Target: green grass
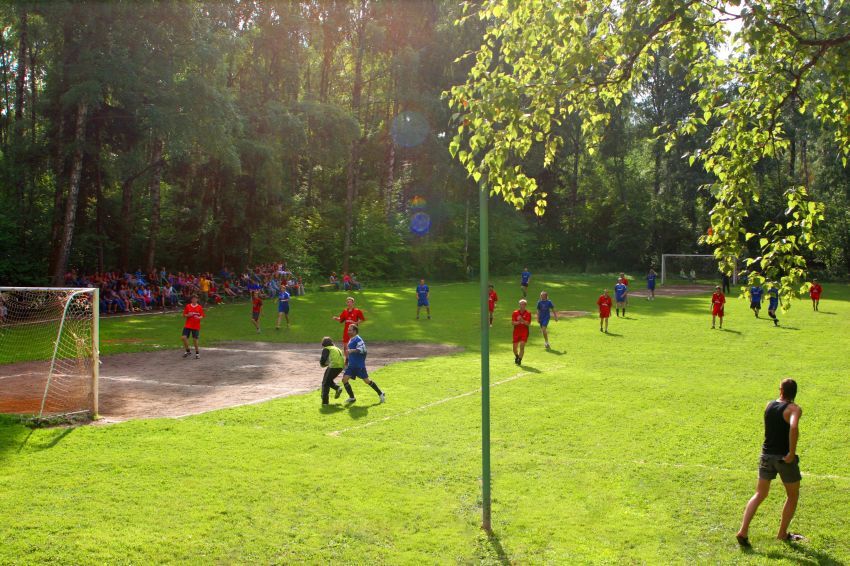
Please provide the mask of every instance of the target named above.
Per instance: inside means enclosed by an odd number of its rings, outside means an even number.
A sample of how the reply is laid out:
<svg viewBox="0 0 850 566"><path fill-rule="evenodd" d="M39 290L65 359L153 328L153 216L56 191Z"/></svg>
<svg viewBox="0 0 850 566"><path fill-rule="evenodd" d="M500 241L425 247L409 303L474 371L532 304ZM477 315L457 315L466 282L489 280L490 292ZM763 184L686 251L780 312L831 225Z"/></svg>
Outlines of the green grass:
<svg viewBox="0 0 850 566"><path fill-rule="evenodd" d="M653 303L634 299L628 320L612 319L610 336L601 335L592 316L552 323L553 353L544 352L538 329L533 327L523 375L492 389L494 538L480 532L480 402L475 393L416 411L424 405L476 390L478 379L477 289L473 284L432 285L433 321L415 321L413 288L371 289L356 296L368 319L361 330L366 340L423 340L456 343L468 349L460 355L391 365L373 373L388 395L387 405L375 405L371 391L357 383L358 406L321 412L317 393L175 420L138 421L103 427L28 430L9 418L0 422L0 563L441 563L766 563L807 564L850 563L850 481L848 396L850 287L830 285L818 314L802 301L782 317L782 328L753 317L743 300L729 299L726 331L710 331L708 296L660 298ZM762 431L761 412L783 376L794 376L800 384L802 493L794 530L810 537L807 543L790 547L773 540L783 499L779 482L751 526L752 555L739 552L733 537L754 484ZM104 321L102 330L104 353L176 346L180 328L179 317L170 315ZM340 325L329 319L342 308L342 293L321 293L293 300L294 327L287 331L264 330L259 340L317 342L322 335L340 336ZM546 286L559 310L593 310L595 298L611 278L534 276L532 292ZM499 280L496 287L502 299L492 337L492 380L496 382L519 374L510 353L508 315L520 292L515 281ZM213 308L203 326L203 341L255 339L246 305Z"/></svg>

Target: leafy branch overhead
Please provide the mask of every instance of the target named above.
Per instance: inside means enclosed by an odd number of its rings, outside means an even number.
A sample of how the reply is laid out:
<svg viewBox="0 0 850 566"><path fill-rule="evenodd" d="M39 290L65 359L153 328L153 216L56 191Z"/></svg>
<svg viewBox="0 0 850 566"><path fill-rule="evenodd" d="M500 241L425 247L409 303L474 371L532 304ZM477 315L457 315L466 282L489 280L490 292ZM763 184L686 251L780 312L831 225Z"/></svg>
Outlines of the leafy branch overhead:
<svg viewBox="0 0 850 566"><path fill-rule="evenodd" d="M678 139L693 138L698 144L682 158L705 169L712 181L703 187L711 200L710 229L700 242L713 246L722 271L731 272L735 259L745 255L746 242L758 237L760 255L747 261L751 279L778 286L784 301L806 288L806 258L819 248L817 225L823 218L823 205L814 199L807 180L784 175L767 184L760 181L764 163L782 163L789 151L788 120L797 112L819 122L833 137L845 167L850 156L850 1L788 1L664 0L612 2L577 0L486 0L479 6L468 5L459 26L476 17L488 24L480 49L466 56L474 59L466 81L446 93L458 129L448 148L476 181L483 180L492 192L518 208L533 202L536 214L543 215L548 199L525 168L532 147L541 146L545 166L551 167L564 143L559 127L569 119L580 122L585 152L593 156L616 109L629 97L640 97L640 79L651 71L659 52L669 52L692 87L692 111L682 119L655 130L669 152L676 148ZM751 212L766 196L765 191L777 192L784 203L771 221L753 227Z"/></svg>

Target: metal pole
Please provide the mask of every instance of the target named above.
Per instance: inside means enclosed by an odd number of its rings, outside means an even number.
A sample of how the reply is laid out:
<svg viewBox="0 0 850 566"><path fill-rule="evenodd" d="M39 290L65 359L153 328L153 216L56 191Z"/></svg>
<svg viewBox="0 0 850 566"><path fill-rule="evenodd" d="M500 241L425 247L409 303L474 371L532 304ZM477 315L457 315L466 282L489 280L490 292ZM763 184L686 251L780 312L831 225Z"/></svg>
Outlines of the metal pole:
<svg viewBox="0 0 850 566"><path fill-rule="evenodd" d="M480 293L481 315L481 372L482 416L482 527L487 533L491 532L491 501L490 486L491 482L490 465L490 412L489 399L490 395L489 372L489 259L489 239L488 214L489 192L486 186L482 184L479 188L480 220L479 224L480 250Z"/></svg>
<svg viewBox="0 0 850 566"><path fill-rule="evenodd" d="M92 328L92 397L91 419L95 419L98 417L99 405L99 319L100 314L99 303L99 289L95 288L92 293L92 313L93 317Z"/></svg>

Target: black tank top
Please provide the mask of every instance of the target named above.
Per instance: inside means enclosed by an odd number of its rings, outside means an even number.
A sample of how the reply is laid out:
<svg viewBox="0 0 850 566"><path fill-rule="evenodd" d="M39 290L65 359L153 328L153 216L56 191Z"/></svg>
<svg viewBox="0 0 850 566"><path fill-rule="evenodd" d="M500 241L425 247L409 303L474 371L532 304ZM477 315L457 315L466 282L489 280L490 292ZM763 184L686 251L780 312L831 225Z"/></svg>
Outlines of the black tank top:
<svg viewBox="0 0 850 566"><path fill-rule="evenodd" d="M789 436L790 426L788 422L783 418L783 414L789 403L777 400L770 403L767 407L764 414L765 436L762 453L764 454L785 456L789 451Z"/></svg>

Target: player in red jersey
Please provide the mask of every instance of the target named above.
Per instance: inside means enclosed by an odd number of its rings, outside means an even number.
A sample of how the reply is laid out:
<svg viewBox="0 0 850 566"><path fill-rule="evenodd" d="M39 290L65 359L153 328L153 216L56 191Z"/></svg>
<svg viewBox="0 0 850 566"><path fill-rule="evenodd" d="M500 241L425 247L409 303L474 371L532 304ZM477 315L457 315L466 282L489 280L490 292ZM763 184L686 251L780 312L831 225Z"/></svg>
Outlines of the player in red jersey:
<svg viewBox="0 0 850 566"><path fill-rule="evenodd" d="M812 301L814 311L819 311L819 300L823 290L817 279L813 279L810 289L810 297Z"/></svg>
<svg viewBox="0 0 850 566"><path fill-rule="evenodd" d="M612 304L612 299L609 294L607 289L604 289L597 301L598 309L599 307L600 327L600 331L607 333L608 331L608 322L609 322Z"/></svg>
<svg viewBox="0 0 850 566"><path fill-rule="evenodd" d="M519 301L519 309L515 310L512 315L513 335L513 351L515 355L515 361L516 365L521 365L525 347L529 334L529 329L531 322L531 312L527 310L527 302L524 298Z"/></svg>
<svg viewBox="0 0 850 566"><path fill-rule="evenodd" d="M496 304L499 301L498 296L492 284L489 285L488 300L489 320L489 324L492 328L493 323L494 311Z"/></svg>
<svg viewBox="0 0 850 566"><path fill-rule="evenodd" d="M724 314L724 310L726 299L722 291L720 286L716 286L711 299L712 311L712 329L714 329L716 318L720 318L720 329L722 329Z"/></svg>
<svg viewBox="0 0 850 566"><path fill-rule="evenodd" d="M199 336L201 320L204 316L203 308L198 302L198 295L192 295L191 302L184 307L183 314L185 321L182 336L182 340L185 350L183 358L187 358L191 355L188 338L192 336L195 349L195 359L199 359Z"/></svg>
<svg viewBox="0 0 850 566"><path fill-rule="evenodd" d="M252 324L255 326L257 334L261 332L260 323L259 321L261 314L263 303L263 301L258 291L252 291Z"/></svg>
<svg viewBox="0 0 850 566"><path fill-rule="evenodd" d="M348 354L347 345L349 341L349 327L353 324L359 324L361 322L366 320L362 311L354 306L356 300L352 297L348 297L346 300L347 307L337 316L333 317L334 320L344 324L343 339L344 351L346 358Z"/></svg>

